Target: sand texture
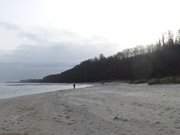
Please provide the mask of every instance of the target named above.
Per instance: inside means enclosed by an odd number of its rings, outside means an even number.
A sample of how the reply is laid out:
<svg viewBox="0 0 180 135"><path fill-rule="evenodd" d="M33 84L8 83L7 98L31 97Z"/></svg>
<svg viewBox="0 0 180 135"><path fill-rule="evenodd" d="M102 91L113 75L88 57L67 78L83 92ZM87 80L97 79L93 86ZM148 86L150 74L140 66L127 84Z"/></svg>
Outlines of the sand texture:
<svg viewBox="0 0 180 135"><path fill-rule="evenodd" d="M136 85L121 83L105 83L104 85L98 84L92 87L73 90L60 91L47 93L0 100L0 135L180 135L180 85L157 85L149 86L145 84Z"/></svg>

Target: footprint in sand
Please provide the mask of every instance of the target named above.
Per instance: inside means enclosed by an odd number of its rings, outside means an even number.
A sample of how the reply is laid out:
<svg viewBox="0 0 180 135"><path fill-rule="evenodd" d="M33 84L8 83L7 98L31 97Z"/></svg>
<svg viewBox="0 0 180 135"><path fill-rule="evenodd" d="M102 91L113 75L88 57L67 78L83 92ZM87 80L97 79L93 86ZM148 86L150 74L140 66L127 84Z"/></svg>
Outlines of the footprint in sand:
<svg viewBox="0 0 180 135"><path fill-rule="evenodd" d="M66 123L68 125L73 125L75 122L75 120L71 119L72 118L68 115L63 114L65 115L59 115L61 114L57 115L52 118L55 122L62 123Z"/></svg>

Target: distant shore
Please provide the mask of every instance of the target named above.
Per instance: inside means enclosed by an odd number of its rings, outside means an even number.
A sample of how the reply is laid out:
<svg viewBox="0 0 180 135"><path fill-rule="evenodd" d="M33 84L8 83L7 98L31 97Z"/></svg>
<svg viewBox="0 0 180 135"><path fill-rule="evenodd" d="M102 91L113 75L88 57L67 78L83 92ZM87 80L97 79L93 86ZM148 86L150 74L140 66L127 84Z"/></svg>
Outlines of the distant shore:
<svg viewBox="0 0 180 135"><path fill-rule="evenodd" d="M180 103L179 96L180 98L180 85L157 85L149 86L146 84L137 84L139 85L123 83L113 82L112 83L98 84L92 87L65 91L59 91L14 98L0 100L0 135L60 135L83 135L87 134L96 135L135 135L133 134L142 135L152 135L163 134L180 135L180 122L178 121L179 117Z"/></svg>

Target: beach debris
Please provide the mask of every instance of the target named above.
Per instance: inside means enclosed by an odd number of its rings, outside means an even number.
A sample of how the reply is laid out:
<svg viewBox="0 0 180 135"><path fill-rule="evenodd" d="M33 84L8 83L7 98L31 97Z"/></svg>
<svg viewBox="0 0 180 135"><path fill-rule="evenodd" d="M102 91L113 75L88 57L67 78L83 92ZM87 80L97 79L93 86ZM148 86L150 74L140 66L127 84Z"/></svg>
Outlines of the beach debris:
<svg viewBox="0 0 180 135"><path fill-rule="evenodd" d="M159 121L155 121L154 124L158 125L162 122Z"/></svg>
<svg viewBox="0 0 180 135"><path fill-rule="evenodd" d="M113 120L126 122L129 120L126 118L122 118L117 115L117 116L114 117Z"/></svg>

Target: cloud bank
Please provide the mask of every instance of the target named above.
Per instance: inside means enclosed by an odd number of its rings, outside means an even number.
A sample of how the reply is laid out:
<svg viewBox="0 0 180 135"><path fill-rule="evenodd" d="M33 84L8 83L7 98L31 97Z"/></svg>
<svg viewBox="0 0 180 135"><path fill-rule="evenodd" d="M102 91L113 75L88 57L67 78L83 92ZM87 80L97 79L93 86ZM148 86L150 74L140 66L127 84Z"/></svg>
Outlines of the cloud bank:
<svg viewBox="0 0 180 135"><path fill-rule="evenodd" d="M72 67L82 61L86 59L94 57L102 53L106 55L114 54L115 50L115 44L114 46L110 43L104 39L96 37L86 38L81 37L74 33L62 30L49 30L41 28L25 29L19 27L19 26L12 24L0 22L0 36L3 37L0 43L0 73L1 75L0 80L16 80L30 78L39 78L52 73L58 73Z"/></svg>

